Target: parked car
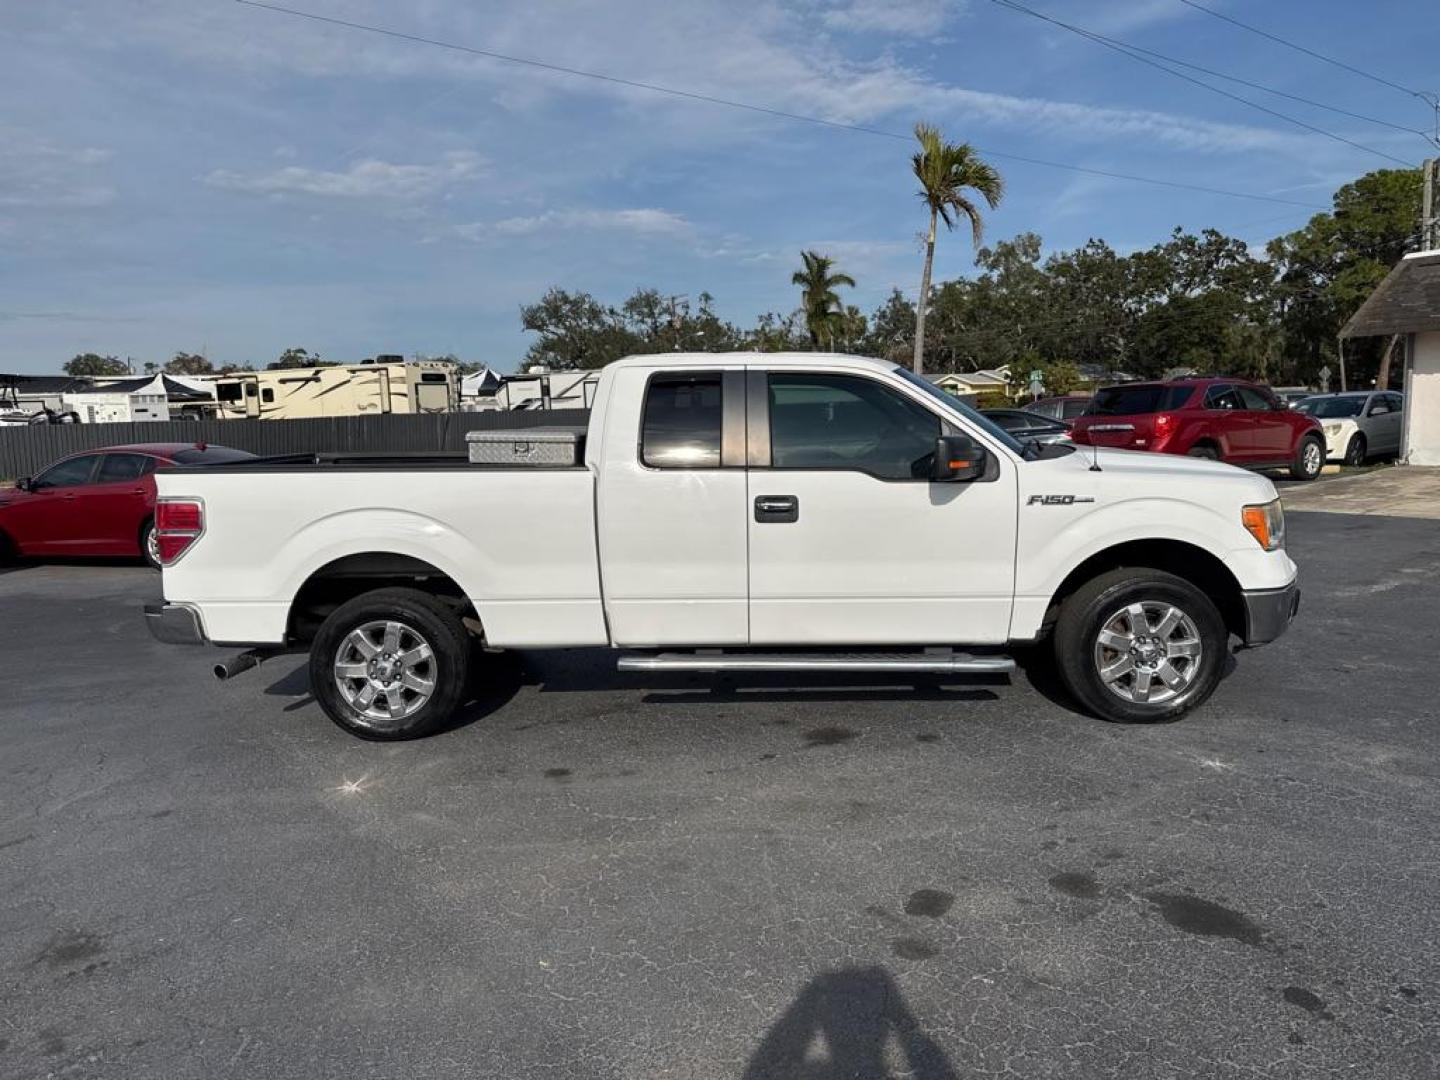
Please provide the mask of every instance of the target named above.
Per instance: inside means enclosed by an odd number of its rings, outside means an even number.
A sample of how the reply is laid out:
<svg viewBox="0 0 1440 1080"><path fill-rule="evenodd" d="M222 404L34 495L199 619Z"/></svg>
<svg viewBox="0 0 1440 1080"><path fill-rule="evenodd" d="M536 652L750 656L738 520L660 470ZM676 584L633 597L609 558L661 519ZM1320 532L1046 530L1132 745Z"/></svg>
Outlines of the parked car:
<svg viewBox="0 0 1440 1080"><path fill-rule="evenodd" d="M510 454L496 453L495 432L471 433L474 456L495 464L390 458L241 463L231 468L161 472L157 516L165 602L146 605L147 625L160 641L226 644L248 650L215 669L224 678L283 650L309 649L310 686L327 716L357 736L394 740L436 730L462 701L481 650L612 646L624 671L1007 672L1015 666L1005 649L1047 640L1065 684L1086 707L1109 718L1146 722L1176 716L1205 700L1229 662L1229 637L1259 645L1284 631L1299 603L1295 565L1285 552L1282 508L1271 480L1209 461L1025 445L939 387L893 363L824 354L662 354L624 358L602 369L586 429L508 432Z"/></svg>
<svg viewBox="0 0 1440 1080"><path fill-rule="evenodd" d="M1299 387L1273 387L1272 391L1287 407L1294 408L1300 402L1309 397L1315 395L1316 391L1309 388Z"/></svg>
<svg viewBox="0 0 1440 1080"><path fill-rule="evenodd" d="M1022 407L1026 411L1050 418L1070 422L1082 415L1090 406L1092 399L1089 395L1067 395L1042 398Z"/></svg>
<svg viewBox="0 0 1440 1080"><path fill-rule="evenodd" d="M201 443L130 444L81 452L62 458L32 478L21 478L13 489L0 492L0 554L27 556L139 556L157 568L160 564L154 527L155 469L175 465L195 466L231 462L254 457L243 451Z"/></svg>
<svg viewBox="0 0 1440 1080"><path fill-rule="evenodd" d="M1312 480L1319 476L1325 461L1324 434L1315 418L1288 408L1266 386L1225 378L1194 378L1160 382L1128 384L1097 390L1091 410L1074 423L1071 438L1078 444L1186 455L1220 461L1253 469L1288 468L1293 479Z"/></svg>
<svg viewBox="0 0 1440 1080"><path fill-rule="evenodd" d="M981 409L983 415L1023 442L1031 441L1041 445L1046 445L1068 439L1071 424L1022 409Z"/></svg>
<svg viewBox="0 0 1440 1080"><path fill-rule="evenodd" d="M1361 466L1369 457L1396 454L1400 452L1403 399L1401 394L1389 391L1350 391L1307 397L1294 408L1315 418L1322 424L1329 460L1342 460L1348 466Z"/></svg>

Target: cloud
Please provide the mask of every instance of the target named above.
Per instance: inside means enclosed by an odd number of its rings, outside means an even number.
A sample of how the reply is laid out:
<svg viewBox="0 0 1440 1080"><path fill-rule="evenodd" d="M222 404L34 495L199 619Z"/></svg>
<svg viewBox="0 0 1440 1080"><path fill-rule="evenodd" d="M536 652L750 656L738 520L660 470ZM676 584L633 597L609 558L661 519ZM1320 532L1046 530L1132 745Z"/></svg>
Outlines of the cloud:
<svg viewBox="0 0 1440 1080"><path fill-rule="evenodd" d="M693 227L687 219L676 213L658 208L636 208L632 209L612 209L549 210L537 215L511 217L492 223L471 223L457 226L453 232L467 239L480 240L492 237L510 237L527 236L551 230L615 231L648 236L683 238L693 234Z"/></svg>
<svg viewBox="0 0 1440 1080"><path fill-rule="evenodd" d="M215 170L204 177L204 183L214 187L264 195L305 195L330 198L415 200L432 195L443 189L482 176L486 168L484 160L472 151L458 151L446 155L434 164L397 164L375 159L359 160L343 171L330 171L293 166L262 173L245 174L228 170Z"/></svg>
<svg viewBox="0 0 1440 1080"><path fill-rule="evenodd" d="M756 0L704 0L658 9L643 0L621 0L591 5L519 4L477 12L463 5L432 3L402 10L381 0L355 0L342 6L326 0L310 0L307 10L425 37L727 99L858 124L885 124L906 131L917 114L968 127L1034 134L1071 143L1159 141L1171 147L1210 153L1283 152L1298 156L1316 148L1312 138L1263 127L1222 123L1152 110L990 92L935 79L890 55L861 59L846 52L850 34L837 41L815 33L816 23L838 30L918 36L933 33L953 7L947 0L848 0L817 15L813 8ZM516 114L544 109L556 97L602 98L645 110L651 118L680 117L675 133L696 141L717 137L753 139L756 116L663 96L642 89L517 65L237 5L217 10L168 0L148 0L138 17L117 18L91 0L92 21L105 22L116 37L136 40L204 66L278 70L314 79L439 79L485 87L495 100ZM1168 18L1174 0L1102 0L1085 17L1110 29Z"/></svg>
<svg viewBox="0 0 1440 1080"><path fill-rule="evenodd" d="M94 147L66 147L19 129L0 127L0 144L5 148L0 155L0 207L32 209L82 209L102 207L114 201L117 195L114 188L95 177L96 168L111 159L110 151Z"/></svg>
<svg viewBox="0 0 1440 1080"><path fill-rule="evenodd" d="M822 20L827 27L840 31L860 33L882 33L896 36L923 37L937 33L960 5L954 0L847 0L849 1L823 13Z"/></svg>

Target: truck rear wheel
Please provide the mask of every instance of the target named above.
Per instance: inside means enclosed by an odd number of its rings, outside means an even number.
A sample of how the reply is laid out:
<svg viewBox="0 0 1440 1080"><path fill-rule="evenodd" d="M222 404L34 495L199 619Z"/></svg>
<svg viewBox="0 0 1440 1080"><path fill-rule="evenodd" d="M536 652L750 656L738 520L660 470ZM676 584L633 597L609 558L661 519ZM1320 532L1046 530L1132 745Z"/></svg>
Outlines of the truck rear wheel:
<svg viewBox="0 0 1440 1080"><path fill-rule="evenodd" d="M366 739L397 740L424 736L445 723L464 700L469 675L470 651L468 637L458 615L430 594L407 588L382 588L360 595L337 608L323 623L311 646L309 667L312 692L330 719L349 732Z"/></svg>
<svg viewBox="0 0 1440 1080"><path fill-rule="evenodd" d="M1068 691L1091 712L1106 719L1124 722L1152 722L1176 718L1203 702L1219 683L1228 649L1228 633L1222 618L1211 599L1188 581L1166 572L1145 568L1123 568L1103 574L1081 587L1063 603L1054 634L1057 666Z"/></svg>

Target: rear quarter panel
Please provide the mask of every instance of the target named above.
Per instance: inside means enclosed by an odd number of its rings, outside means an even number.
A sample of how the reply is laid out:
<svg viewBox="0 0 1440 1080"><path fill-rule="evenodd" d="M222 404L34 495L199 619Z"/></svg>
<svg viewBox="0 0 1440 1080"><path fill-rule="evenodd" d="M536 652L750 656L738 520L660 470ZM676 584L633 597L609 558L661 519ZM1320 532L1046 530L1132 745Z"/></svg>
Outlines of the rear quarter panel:
<svg viewBox="0 0 1440 1080"><path fill-rule="evenodd" d="M156 476L161 497L198 497L205 503L205 534L163 575L165 599L198 606L211 641L278 644L285 634L291 602L307 579L326 564L345 556L379 552L404 555L429 563L453 579L474 603L489 641L497 646L604 644L607 640L601 607L595 542L593 476L588 470L490 469L345 470L319 469L295 471L228 470L162 472Z"/></svg>

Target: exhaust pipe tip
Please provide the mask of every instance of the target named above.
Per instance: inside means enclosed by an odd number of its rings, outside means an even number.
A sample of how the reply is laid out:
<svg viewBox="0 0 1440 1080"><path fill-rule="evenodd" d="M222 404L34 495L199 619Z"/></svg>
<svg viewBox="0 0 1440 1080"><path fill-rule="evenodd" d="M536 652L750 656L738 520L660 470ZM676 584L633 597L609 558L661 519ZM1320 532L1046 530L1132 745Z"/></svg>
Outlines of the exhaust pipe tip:
<svg viewBox="0 0 1440 1080"><path fill-rule="evenodd" d="M227 660L215 664L212 669L214 676L219 680L223 681L234 677L257 666L266 657L252 650L237 655Z"/></svg>

